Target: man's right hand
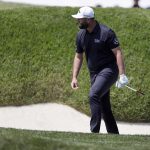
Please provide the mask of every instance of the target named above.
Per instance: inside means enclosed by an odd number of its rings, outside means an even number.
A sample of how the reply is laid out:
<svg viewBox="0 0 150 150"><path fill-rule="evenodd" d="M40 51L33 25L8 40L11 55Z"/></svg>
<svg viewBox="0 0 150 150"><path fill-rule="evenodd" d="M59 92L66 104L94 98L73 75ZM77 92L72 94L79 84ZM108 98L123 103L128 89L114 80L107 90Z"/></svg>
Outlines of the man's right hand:
<svg viewBox="0 0 150 150"><path fill-rule="evenodd" d="M76 78L75 78L73 79L72 80L71 85L72 89L76 90L77 88L78 90L78 82Z"/></svg>

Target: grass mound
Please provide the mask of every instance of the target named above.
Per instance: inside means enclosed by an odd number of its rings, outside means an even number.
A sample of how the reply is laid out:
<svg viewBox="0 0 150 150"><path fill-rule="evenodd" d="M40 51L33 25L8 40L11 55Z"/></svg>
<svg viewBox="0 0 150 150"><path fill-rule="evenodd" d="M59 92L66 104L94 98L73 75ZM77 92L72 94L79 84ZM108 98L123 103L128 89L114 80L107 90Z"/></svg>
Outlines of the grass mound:
<svg viewBox="0 0 150 150"><path fill-rule="evenodd" d="M71 14L77 13L78 8L70 8L48 7L41 8L37 7L25 7L27 8L7 9L0 10L0 66L0 105L20 105L44 102L58 102L67 104L89 115L88 93L89 89L89 76L87 71L85 62L79 77L80 90L74 91L70 88L72 64L75 51L75 38L77 30L76 23L71 17ZM130 83L131 86L138 89L140 88L145 92L145 96L138 96L133 92L126 88L122 89L112 88L111 97L112 95L112 108L117 119L127 121L142 121L146 122L150 121L150 100L150 91L149 87L150 83L150 74L149 69L150 63L149 59L150 55L150 45L149 47L150 35L149 33L150 29L150 11L141 9L125 9L113 8L105 9L95 8L96 19L112 28L117 34L124 52L125 58L127 76L129 77Z"/></svg>

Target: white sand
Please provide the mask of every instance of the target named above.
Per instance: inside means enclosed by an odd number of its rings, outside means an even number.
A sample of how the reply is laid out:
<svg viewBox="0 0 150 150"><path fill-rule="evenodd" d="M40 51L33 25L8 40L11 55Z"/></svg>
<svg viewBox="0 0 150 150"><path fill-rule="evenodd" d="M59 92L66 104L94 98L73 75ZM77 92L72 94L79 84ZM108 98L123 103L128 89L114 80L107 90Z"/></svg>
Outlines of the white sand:
<svg viewBox="0 0 150 150"><path fill-rule="evenodd" d="M54 131L62 131L79 132L90 133L89 122L90 122L90 118L84 114L83 114L68 106L59 104L52 103L48 103L46 104L38 104L26 106L16 107L0 107L0 127L10 128L23 129L37 130ZM118 122L117 121L120 134L132 134L130 135L137 134L150 135L150 123L148 124L134 124L128 123ZM105 127L104 123L102 120L101 129L101 133L107 133Z"/></svg>

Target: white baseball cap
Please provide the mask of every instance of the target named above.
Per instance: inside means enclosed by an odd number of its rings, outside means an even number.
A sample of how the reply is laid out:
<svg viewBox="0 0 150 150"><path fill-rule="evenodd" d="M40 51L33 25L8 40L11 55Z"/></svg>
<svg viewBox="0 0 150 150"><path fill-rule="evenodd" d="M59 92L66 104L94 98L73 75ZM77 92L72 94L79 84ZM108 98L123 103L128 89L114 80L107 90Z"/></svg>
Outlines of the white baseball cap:
<svg viewBox="0 0 150 150"><path fill-rule="evenodd" d="M73 15L72 16L72 17L77 19L86 18L94 18L94 12L92 8L85 6L87 7L84 7L80 8L77 14Z"/></svg>

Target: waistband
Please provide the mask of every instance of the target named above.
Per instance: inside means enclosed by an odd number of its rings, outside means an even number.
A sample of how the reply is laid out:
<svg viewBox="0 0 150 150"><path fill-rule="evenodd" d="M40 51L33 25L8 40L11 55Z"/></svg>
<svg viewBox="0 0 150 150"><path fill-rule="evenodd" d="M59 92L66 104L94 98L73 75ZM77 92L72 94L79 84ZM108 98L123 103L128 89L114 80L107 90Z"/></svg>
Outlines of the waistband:
<svg viewBox="0 0 150 150"><path fill-rule="evenodd" d="M106 64L102 65L104 66L97 67L99 68L95 70L90 70L89 68L89 72L92 76L92 74L97 74L98 73L105 68L113 68L117 67L118 69L117 63L113 61L114 62L110 62Z"/></svg>

